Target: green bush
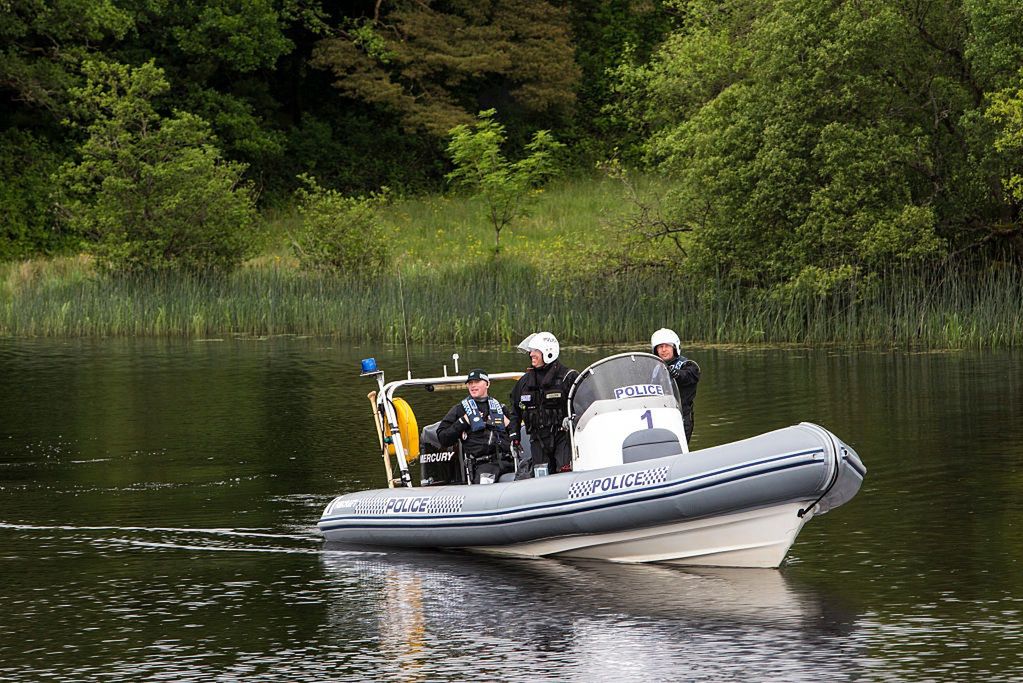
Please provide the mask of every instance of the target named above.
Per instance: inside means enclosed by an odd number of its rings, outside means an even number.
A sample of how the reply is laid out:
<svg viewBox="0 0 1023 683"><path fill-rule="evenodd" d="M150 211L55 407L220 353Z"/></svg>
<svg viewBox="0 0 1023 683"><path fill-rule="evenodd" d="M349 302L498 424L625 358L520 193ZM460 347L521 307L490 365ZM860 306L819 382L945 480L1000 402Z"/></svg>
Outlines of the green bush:
<svg viewBox="0 0 1023 683"><path fill-rule="evenodd" d="M76 236L60 232L55 228L51 203L52 183L50 176L60 163L59 155L46 143L30 133L16 129L9 129L0 134L0 233L0 262L43 254L52 255L77 245Z"/></svg>
<svg viewBox="0 0 1023 683"><path fill-rule="evenodd" d="M528 216L530 208L536 197L535 191L559 173L555 158L565 148L546 130L537 131L530 142L525 145L525 156L514 163L506 159L501 149L506 141L505 127L495 120L497 110L489 109L479 113L476 121L471 125L460 125L451 129L448 152L456 168L446 176L451 183L465 188L483 202L495 236L495 254L501 252L500 235L502 230L517 218Z"/></svg>
<svg viewBox="0 0 1023 683"><path fill-rule="evenodd" d="M251 189L240 180L245 166L224 160L205 121L193 115L177 111L171 118L159 115L152 103L169 88L162 71L149 63L135 69L119 64L88 62L84 65L86 86L71 91L77 117L87 136L79 148L80 161L63 165L58 175L63 191L61 216L71 228L87 237L102 269L112 272L229 270L241 264L252 242L256 216Z"/></svg>
<svg viewBox="0 0 1023 683"><path fill-rule="evenodd" d="M386 192L365 197L346 197L336 190L322 188L311 176L303 174L298 178L305 186L296 190L295 196L302 221L301 229L292 237L296 252L303 267L314 270L327 270L355 274L375 271L385 266L389 259L388 240L377 210L386 200Z"/></svg>

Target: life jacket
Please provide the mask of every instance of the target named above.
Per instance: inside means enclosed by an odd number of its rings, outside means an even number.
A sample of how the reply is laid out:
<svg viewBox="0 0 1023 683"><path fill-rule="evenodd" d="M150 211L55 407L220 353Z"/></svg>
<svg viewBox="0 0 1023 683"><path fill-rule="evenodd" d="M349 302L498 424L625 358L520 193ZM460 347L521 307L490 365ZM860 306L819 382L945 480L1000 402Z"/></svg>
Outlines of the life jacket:
<svg viewBox="0 0 1023 683"><path fill-rule="evenodd" d="M475 400L469 397L460 402L471 427L462 434L462 453L470 458L474 466L484 462L499 462L510 450L510 443L505 424L505 415L500 402L488 396L488 416L483 416ZM477 425L476 430L472 429L472 425Z"/></svg>
<svg viewBox="0 0 1023 683"><path fill-rule="evenodd" d="M536 369L532 369L526 373L526 380L519 398L519 409L528 432L533 435L543 431L553 431L560 428L567 413L568 386L565 379L573 371L556 362L549 366L543 374L541 379Z"/></svg>
<svg viewBox="0 0 1023 683"><path fill-rule="evenodd" d="M477 429L471 429L474 425L482 422L484 428L504 433L506 431L505 418L501 404L497 400L492 397L488 397L489 409L489 415L485 416L482 415L475 400L470 397L465 399L461 402L464 410L469 421L471 431L480 431Z"/></svg>

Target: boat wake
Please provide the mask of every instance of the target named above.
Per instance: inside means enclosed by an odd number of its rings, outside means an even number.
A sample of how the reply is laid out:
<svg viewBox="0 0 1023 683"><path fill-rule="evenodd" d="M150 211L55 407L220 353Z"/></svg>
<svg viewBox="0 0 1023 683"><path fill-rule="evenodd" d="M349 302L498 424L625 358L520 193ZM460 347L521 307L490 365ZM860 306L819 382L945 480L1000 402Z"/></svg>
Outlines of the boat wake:
<svg viewBox="0 0 1023 683"><path fill-rule="evenodd" d="M228 528L117 526L43 525L0 522L0 532L8 531L19 535L34 536L40 545L60 545L66 552L68 545L85 544L104 549L170 550L252 553L318 554L326 552L337 554L337 550L324 550L321 537L311 527L308 533L287 533L258 528ZM376 553L351 550L344 554L363 555Z"/></svg>
<svg viewBox="0 0 1023 683"><path fill-rule="evenodd" d="M148 532L193 533L216 535L250 537L300 539L298 540L319 539L315 534L301 535L270 533L256 529L201 528L161 527L127 526L89 526L67 525L37 525L17 524L0 522L0 529L7 529L37 531L118 531L133 532L137 531Z"/></svg>

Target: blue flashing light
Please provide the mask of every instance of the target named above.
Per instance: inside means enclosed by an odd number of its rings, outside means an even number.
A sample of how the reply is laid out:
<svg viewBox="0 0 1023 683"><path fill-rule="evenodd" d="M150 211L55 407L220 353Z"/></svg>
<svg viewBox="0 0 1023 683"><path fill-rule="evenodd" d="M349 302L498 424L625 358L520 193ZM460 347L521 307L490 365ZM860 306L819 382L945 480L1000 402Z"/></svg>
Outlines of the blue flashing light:
<svg viewBox="0 0 1023 683"><path fill-rule="evenodd" d="M377 364L375 358L362 359L361 364L362 372L366 373L377 372Z"/></svg>

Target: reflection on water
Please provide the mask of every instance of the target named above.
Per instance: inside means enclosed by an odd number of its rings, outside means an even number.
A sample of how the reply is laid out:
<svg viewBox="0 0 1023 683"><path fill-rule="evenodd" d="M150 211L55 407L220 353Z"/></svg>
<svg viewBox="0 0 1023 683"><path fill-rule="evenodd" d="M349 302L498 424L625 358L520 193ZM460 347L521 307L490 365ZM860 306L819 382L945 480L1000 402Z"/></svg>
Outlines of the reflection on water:
<svg viewBox="0 0 1023 683"><path fill-rule="evenodd" d="M0 680L467 680L1018 680L1023 677L1023 420L1023 354L1006 352L913 354L820 350L691 350L704 372L696 408L696 449L805 420L819 422L850 442L871 470L854 501L807 524L782 570L701 570L324 546L314 527L322 508L335 494L384 485L365 395L373 387L357 379L358 359L374 354L392 378L404 374L405 350L346 347L322 339L212 342L153 341L0 341ZM464 365L505 371L522 365L522 355L461 349ZM459 396L452 392L410 396L421 423L441 416ZM409 356L415 375L435 374L451 350L417 347ZM581 369L601 354L566 348L567 363ZM494 383L498 397L512 388Z"/></svg>
<svg viewBox="0 0 1023 683"><path fill-rule="evenodd" d="M352 571L385 579L409 577L425 592L439 601L436 606L441 608L434 618L454 618L457 612L484 613L503 603L527 612L536 607L517 601L519 591L542 591L544 599L560 604L566 611L625 613L634 616L686 616L690 618L721 618L782 628L797 628L804 619L818 617L818 610L788 586L790 582L782 572L719 568L682 569L652 565L628 565L582 560L565 561L476 556L452 552L380 550L362 547L364 553L353 558L347 551L358 547L327 543L320 558L326 571L338 576ZM526 621L535 621L537 615L524 617Z"/></svg>
<svg viewBox="0 0 1023 683"><path fill-rule="evenodd" d="M756 678L772 671L810 679L824 671L814 664L808 643L836 636L850 628L847 614L838 620L813 593L797 590L781 572L757 570L681 570L665 567L481 557L433 552L383 552L354 556L327 548L321 559L327 574L343 585L359 582L378 597L371 615L363 616L363 628L378 630L381 647L402 679L435 680L455 664L494 674L513 665L516 680L571 677L583 667L604 676L624 677L630 680L670 680L681 670L702 676L750 674ZM360 610L343 601L335 601L327 612L330 623L341 632L360 619ZM716 650L725 642L733 655L738 647L745 655L740 663Z"/></svg>

